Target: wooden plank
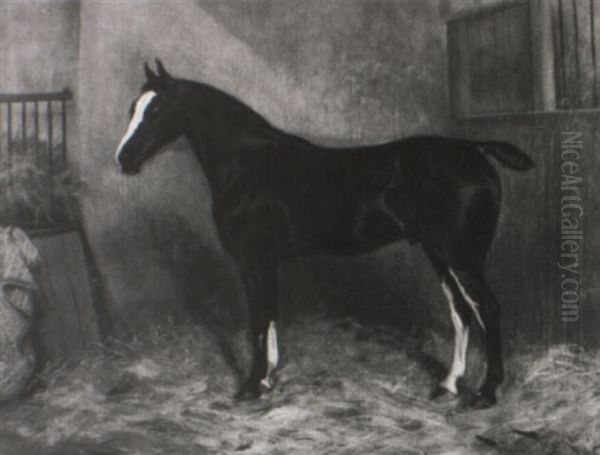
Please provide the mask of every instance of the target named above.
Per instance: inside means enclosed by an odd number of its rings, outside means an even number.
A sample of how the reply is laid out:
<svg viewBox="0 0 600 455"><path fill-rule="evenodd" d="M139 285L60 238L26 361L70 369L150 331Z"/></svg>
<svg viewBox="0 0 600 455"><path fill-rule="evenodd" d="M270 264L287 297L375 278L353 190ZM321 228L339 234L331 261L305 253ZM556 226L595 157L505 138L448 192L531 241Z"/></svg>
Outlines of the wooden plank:
<svg viewBox="0 0 600 455"><path fill-rule="evenodd" d="M33 239L44 261L45 276L42 280L43 292L45 296L45 304L41 311L41 324L39 330L39 337L48 355L48 360L56 360L76 354L100 339L97 320L94 308L89 275L81 241L77 232L68 232L49 236L37 237Z"/></svg>
<svg viewBox="0 0 600 455"><path fill-rule="evenodd" d="M594 81L594 107L600 107L600 0L590 0L591 15L592 43L593 51Z"/></svg>
<svg viewBox="0 0 600 455"><path fill-rule="evenodd" d="M560 5L559 12L562 17L562 28L561 28L564 83L564 92L561 101L560 108L569 109L578 107L579 95L579 88L578 84L579 78L579 69L578 65L576 20L574 4L572 0L560 0Z"/></svg>
<svg viewBox="0 0 600 455"><path fill-rule="evenodd" d="M462 44L466 49L468 61L467 71L468 75L467 83L468 91L468 107L467 109L469 114L485 112L485 106L481 105L479 98L482 88L485 84L485 81L482 81L482 75L480 69L480 63L483 53L480 41L480 28L478 20L468 20L464 22L465 30L465 39Z"/></svg>
<svg viewBox="0 0 600 455"><path fill-rule="evenodd" d="M594 64L592 26L591 15L592 13L591 2L587 0L580 1L573 3L574 8L575 26L577 45L576 49L578 66L578 98L576 104L577 108L590 108L594 107L594 81L595 73Z"/></svg>
<svg viewBox="0 0 600 455"><path fill-rule="evenodd" d="M513 58L511 62L510 72L508 76L510 82L506 92L507 102L510 108L509 112L529 111L533 110L533 105L531 69L531 40L529 22L529 11L527 5L518 5L520 6L506 10L505 15L509 30L507 39L510 43L510 47Z"/></svg>
<svg viewBox="0 0 600 455"><path fill-rule="evenodd" d="M460 118L467 114L468 98L468 91L469 79L467 70L469 61L466 47L466 27L463 21L448 24L448 46L451 105L452 113L456 118Z"/></svg>
<svg viewBox="0 0 600 455"><path fill-rule="evenodd" d="M534 111L552 111L556 109L556 84L554 72L554 67L555 61L553 35L552 20L552 11L556 6L556 0L532 0L530 4L529 20L532 36L532 72L533 98Z"/></svg>
<svg viewBox="0 0 600 455"><path fill-rule="evenodd" d="M69 274L71 289L75 302L80 325L83 336L83 343L85 347L100 341L97 318L92 297L91 282L89 272L86 266L86 262L80 237L77 232L62 234L61 239L65 253L65 261L69 270Z"/></svg>
<svg viewBox="0 0 600 455"><path fill-rule="evenodd" d="M551 15L554 46L554 69L556 93L556 107L559 109L564 106L565 88L566 80L565 75L564 52L562 29L562 19L561 0L549 0L551 3Z"/></svg>
<svg viewBox="0 0 600 455"><path fill-rule="evenodd" d="M459 48L463 55L461 59L465 74L458 74L461 69L458 64L452 69L452 80L459 79L452 84L456 92L464 85L462 98L465 102L465 114L476 115L503 112L516 112L531 111L533 107L532 53L528 4L518 4L496 10L494 14L485 14L459 21L452 22L449 26L452 31L449 36L452 55L457 55ZM454 105L458 105L461 100L458 94L454 94ZM465 31L460 35L461 28Z"/></svg>
<svg viewBox="0 0 600 455"><path fill-rule="evenodd" d="M57 360L63 357L68 348L62 335L66 329L60 315L60 307L57 302L60 297L53 285L49 277L47 264L45 259L41 272L36 278L40 281L41 295L38 301L38 310L36 314L36 332L35 336L38 341L38 347L42 352L38 353L41 357L41 361ZM52 250L49 246L49 242L41 242L36 239L31 239L39 251L42 258L52 257Z"/></svg>
<svg viewBox="0 0 600 455"><path fill-rule="evenodd" d="M71 296L68 291L69 282L65 265L64 255L64 250L60 241L55 238L44 238L45 248L44 246L45 254L43 258L50 288L52 293L55 315L60 321L59 327L61 332L56 335L61 337L65 351L64 354L68 356L79 351L82 345L78 322L73 310L74 303Z"/></svg>
<svg viewBox="0 0 600 455"><path fill-rule="evenodd" d="M497 61L497 65L498 97L501 98L500 105L501 112L510 112L510 105L505 96L510 85L509 74L512 60L509 32L509 28L506 22L506 17L502 15L494 15L494 25L496 40L496 46L495 53Z"/></svg>
<svg viewBox="0 0 600 455"><path fill-rule="evenodd" d="M460 82L458 77L460 61L460 48L458 38L458 26L454 24L447 24L447 44L448 66L449 85L448 85L450 100L450 107L451 115L455 118L460 118L462 113L460 98Z"/></svg>
<svg viewBox="0 0 600 455"><path fill-rule="evenodd" d="M479 41L481 48L481 54L479 62L481 82L480 93L473 93L479 100L481 112L486 112L493 113L505 110L504 103L504 98L501 92L501 78L498 77L498 59L496 25L495 15L489 15L483 17L478 21Z"/></svg>

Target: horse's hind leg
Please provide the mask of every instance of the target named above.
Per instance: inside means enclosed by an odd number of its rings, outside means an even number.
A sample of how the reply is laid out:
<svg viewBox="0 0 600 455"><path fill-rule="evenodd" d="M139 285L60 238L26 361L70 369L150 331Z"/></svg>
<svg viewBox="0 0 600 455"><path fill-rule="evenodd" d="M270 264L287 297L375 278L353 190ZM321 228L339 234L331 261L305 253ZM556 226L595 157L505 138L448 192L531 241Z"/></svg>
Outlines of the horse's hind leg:
<svg viewBox="0 0 600 455"><path fill-rule="evenodd" d="M496 403L495 391L502 381L504 373L503 368L500 322L500 308L490 288L485 279L481 270L470 270L466 268L449 266L448 271L464 300L472 311L478 324L482 327L487 361L487 369L485 379L477 395L477 400L473 405L477 407L487 407Z"/></svg>
<svg viewBox="0 0 600 455"><path fill-rule="evenodd" d="M449 393L454 395L458 395L457 383L464 375L466 368L466 359L469 336L469 327L472 317L472 312L459 289L448 268L444 263L434 256L429 255L432 262L440 279L442 290L448 304L452 323L454 330L454 341L452 363L446 376L439 384L432 394L432 399L436 399Z"/></svg>
<svg viewBox="0 0 600 455"><path fill-rule="evenodd" d="M441 281L442 290L449 304L451 318L455 333L453 361L448 373L434 393L433 398L443 395L446 391L457 394L456 382L465 374L467 345L469 336L469 324L474 321L481 327L484 341L487 363L486 377L478 393L474 406L479 407L491 406L496 403L495 391L503 379L503 364L500 325L500 308L490 288L483 275L483 254L473 255L477 248L441 252L424 246L427 254Z"/></svg>

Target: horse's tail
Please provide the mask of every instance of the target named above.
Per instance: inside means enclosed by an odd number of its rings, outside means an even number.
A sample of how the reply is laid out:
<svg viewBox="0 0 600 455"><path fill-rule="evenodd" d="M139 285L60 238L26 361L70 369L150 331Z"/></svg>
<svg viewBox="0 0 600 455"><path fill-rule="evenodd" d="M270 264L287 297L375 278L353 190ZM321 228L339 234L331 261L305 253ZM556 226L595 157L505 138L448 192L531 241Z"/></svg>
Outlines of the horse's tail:
<svg viewBox="0 0 600 455"><path fill-rule="evenodd" d="M522 151L515 146L509 143L497 141L489 141L487 142L479 142L478 144L481 151L485 154L490 155L503 166L509 169L520 171L526 171L532 169L534 166L534 162Z"/></svg>

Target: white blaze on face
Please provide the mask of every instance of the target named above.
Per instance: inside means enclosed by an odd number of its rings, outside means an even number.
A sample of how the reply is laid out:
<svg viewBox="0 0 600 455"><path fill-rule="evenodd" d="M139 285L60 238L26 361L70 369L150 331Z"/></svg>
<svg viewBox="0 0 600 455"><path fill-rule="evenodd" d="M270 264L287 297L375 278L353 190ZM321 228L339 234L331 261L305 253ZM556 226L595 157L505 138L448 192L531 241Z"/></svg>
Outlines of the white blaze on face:
<svg viewBox="0 0 600 455"><path fill-rule="evenodd" d="M157 94L153 91L147 91L139 97L135 105L134 112L127 129L117 148L115 158L118 165L121 151L125 145L135 133L143 120L146 109Z"/></svg>

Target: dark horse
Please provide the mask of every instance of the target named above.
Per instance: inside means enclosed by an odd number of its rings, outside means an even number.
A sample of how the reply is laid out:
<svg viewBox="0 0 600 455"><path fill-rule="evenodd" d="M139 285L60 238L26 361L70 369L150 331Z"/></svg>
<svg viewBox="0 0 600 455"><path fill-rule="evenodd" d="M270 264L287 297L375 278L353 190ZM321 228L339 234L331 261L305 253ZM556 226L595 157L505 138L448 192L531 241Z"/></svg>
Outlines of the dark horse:
<svg viewBox="0 0 600 455"><path fill-rule="evenodd" d="M139 98L132 104L130 124L116 152L117 163L124 174L137 174L144 163L165 145L184 135L190 142L206 174L212 193L214 218L223 248L238 262L246 290L253 341L253 366L240 392L241 397L255 397L273 387L279 360L276 326L278 315L277 268L282 259L296 256L320 254L347 255L370 251L402 239L421 244L438 274L448 304L455 333L454 354L450 370L433 395L457 394L456 381L464 374L470 322L474 320L483 328L488 366L485 379L477 395L477 406L488 406L496 403L495 392L503 377L499 307L483 275L484 263L497 223L501 193L499 177L487 158L491 157L507 168L520 171L532 168L532 161L514 146L504 142L479 142L441 137L414 137L382 144L353 148L325 148L277 129L252 109L233 97L209 85L172 78L157 59L157 74L145 65L146 80Z"/></svg>

